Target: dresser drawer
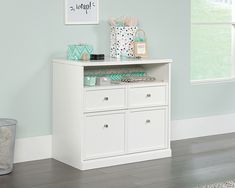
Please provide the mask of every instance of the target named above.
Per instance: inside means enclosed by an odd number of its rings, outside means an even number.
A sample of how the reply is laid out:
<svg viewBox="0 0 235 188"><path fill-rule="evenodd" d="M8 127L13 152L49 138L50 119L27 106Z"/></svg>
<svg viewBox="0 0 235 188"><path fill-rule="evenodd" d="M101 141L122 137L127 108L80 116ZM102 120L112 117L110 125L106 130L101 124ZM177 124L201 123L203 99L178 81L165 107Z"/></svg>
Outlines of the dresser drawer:
<svg viewBox="0 0 235 188"><path fill-rule="evenodd" d="M167 111L164 107L163 109L154 109L142 111L130 111L128 119L129 119L128 124L128 152L131 153L163 149L167 147L166 142L167 137L166 133L167 129Z"/></svg>
<svg viewBox="0 0 235 188"><path fill-rule="evenodd" d="M125 113L116 113L112 114L102 115L86 116L85 119L85 129L84 127L85 135L84 139L85 153L85 158L86 160L112 156L123 154L124 152L125 142L124 144L125 138Z"/></svg>
<svg viewBox="0 0 235 188"><path fill-rule="evenodd" d="M86 112L93 111L101 111L110 110L121 109L125 108L126 103L125 88L122 88L118 89L112 89L94 90L86 90L85 93L85 110Z"/></svg>
<svg viewBox="0 0 235 188"><path fill-rule="evenodd" d="M137 87L131 87L129 90L129 107L139 107L158 106L167 105L167 85L163 85L159 86L155 86Z"/></svg>

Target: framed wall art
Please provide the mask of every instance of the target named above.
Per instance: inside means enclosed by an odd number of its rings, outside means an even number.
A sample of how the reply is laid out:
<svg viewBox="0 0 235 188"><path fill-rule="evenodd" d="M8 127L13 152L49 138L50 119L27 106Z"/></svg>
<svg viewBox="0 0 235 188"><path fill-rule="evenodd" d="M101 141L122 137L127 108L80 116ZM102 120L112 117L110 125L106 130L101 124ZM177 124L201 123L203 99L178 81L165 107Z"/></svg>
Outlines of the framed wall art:
<svg viewBox="0 0 235 188"><path fill-rule="evenodd" d="M65 0L65 24L71 25L80 24L99 24L99 0Z"/></svg>

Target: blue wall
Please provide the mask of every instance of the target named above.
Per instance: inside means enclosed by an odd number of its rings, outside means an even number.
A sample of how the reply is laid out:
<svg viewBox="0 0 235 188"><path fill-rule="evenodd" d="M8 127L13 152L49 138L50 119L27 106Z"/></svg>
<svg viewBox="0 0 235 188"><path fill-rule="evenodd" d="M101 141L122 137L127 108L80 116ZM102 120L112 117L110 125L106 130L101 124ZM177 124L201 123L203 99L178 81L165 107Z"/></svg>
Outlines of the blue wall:
<svg viewBox="0 0 235 188"><path fill-rule="evenodd" d="M50 64L51 59L61 55L65 55L66 46L71 43L85 42L94 45L96 52L109 52L109 28L107 23L108 17L118 17L123 15L139 17L141 23L141 27L146 31L149 41L150 55L159 58L171 58L175 60L172 69L172 119L182 119L220 114L235 113L235 83L213 84L196 86L192 86L190 82L190 0L150 0L146 1L126 0L100 0L100 24L96 25L84 26L80 25L74 26L64 26L64 0L12 0L10 1L0 1L0 21L1 25L0 34L0 117L12 117L19 120L18 133L18 138L46 135L51 133L51 95Z"/></svg>

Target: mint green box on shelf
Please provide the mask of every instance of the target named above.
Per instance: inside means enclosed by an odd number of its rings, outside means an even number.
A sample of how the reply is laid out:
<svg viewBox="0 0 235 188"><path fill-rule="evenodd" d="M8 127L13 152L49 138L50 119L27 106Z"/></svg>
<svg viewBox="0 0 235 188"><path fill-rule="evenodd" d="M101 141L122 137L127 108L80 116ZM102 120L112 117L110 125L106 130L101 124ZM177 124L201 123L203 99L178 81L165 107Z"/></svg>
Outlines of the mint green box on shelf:
<svg viewBox="0 0 235 188"><path fill-rule="evenodd" d="M86 54L87 54L90 60L90 56L93 52L93 47L90 45L82 44L78 44L80 45L68 45L67 58L69 60L73 60L75 61L82 60L83 55Z"/></svg>

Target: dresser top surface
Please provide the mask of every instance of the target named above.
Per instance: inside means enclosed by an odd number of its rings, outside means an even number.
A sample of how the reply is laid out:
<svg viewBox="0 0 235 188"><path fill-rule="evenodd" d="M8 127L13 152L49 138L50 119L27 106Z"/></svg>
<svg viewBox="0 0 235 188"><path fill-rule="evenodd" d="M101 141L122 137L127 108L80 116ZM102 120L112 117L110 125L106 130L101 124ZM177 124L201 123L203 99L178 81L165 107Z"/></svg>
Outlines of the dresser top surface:
<svg viewBox="0 0 235 188"><path fill-rule="evenodd" d="M153 64L168 64L173 62L173 60L171 59L138 59L132 58L120 60L121 59L116 59L110 58L112 59L107 59L100 61L72 61L64 59L57 59L53 60L53 63L65 64L70 65L86 67L104 66L112 66L129 65L136 65Z"/></svg>

